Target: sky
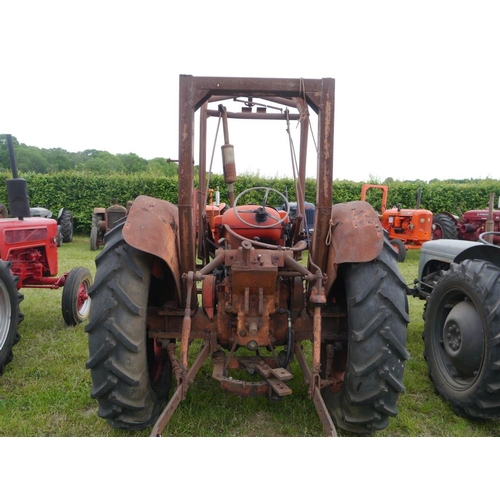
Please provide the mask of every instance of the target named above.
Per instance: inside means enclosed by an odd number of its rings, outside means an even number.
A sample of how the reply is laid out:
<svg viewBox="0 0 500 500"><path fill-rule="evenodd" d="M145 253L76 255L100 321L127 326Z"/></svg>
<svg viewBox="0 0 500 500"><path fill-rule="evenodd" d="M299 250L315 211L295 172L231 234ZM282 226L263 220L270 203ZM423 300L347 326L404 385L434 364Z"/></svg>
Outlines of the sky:
<svg viewBox="0 0 500 500"><path fill-rule="evenodd" d="M277 0L191 2L80 0L11 1L0 0L0 44L2 48L0 88L0 133L10 133L22 143L40 148L61 148L71 152L95 149L117 154L134 153L146 159L178 157L178 75L207 76L303 78L335 78L334 179L358 181L409 180L498 178L500 162L500 35L499 24L500 12L496 1L314 0L294 3ZM241 129L229 122L230 142L234 145L237 171L292 178L289 143L283 123L274 123L276 129L265 134ZM215 153L213 171L220 172L221 154ZM307 176L316 175L312 166Z"/></svg>

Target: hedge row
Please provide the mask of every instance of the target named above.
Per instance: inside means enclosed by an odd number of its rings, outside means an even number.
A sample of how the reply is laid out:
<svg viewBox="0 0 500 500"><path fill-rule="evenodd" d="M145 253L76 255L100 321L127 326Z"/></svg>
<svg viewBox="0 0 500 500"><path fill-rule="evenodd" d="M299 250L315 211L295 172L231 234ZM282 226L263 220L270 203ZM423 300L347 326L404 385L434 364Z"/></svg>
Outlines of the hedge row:
<svg viewBox="0 0 500 500"><path fill-rule="evenodd" d="M28 173L23 176L27 181L31 207L40 206L48 208L56 215L60 208L65 207L73 213L76 234L89 234L94 207L106 207L114 203L125 205L128 200L133 200L141 194L167 200L175 204L178 198L178 178L136 174L91 175L87 173L62 172L53 174L42 174ZM435 212L448 211L459 215L467 210L487 208L490 193L494 193L496 207L500 196L500 180L487 179L467 182L445 181L434 181L430 183L419 181L397 181L388 183L388 207L401 202L402 208L414 208L419 188L421 188L421 207ZM292 179L266 179L255 176L245 176L239 178L234 187L236 194L251 187L260 186L271 187L282 193L287 192L290 200L295 200L295 187ZM338 203L360 199L362 182L335 181L333 188L333 202ZM220 175L211 175L210 187L220 189L221 201L228 201L228 189ZM315 203L316 181L309 178L306 182L306 200ZM369 190L368 200L376 209L380 210L381 190ZM0 173L0 200L8 206L5 182L9 175Z"/></svg>

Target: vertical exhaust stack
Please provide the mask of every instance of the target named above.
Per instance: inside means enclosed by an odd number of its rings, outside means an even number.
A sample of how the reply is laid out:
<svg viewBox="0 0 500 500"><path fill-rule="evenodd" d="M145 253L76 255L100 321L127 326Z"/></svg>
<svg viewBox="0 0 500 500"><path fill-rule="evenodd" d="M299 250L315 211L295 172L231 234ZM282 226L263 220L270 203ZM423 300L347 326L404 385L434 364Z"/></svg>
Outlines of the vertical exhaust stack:
<svg viewBox="0 0 500 500"><path fill-rule="evenodd" d="M231 209L234 205L234 184L237 179L234 152L234 147L230 144L227 119L227 111L225 107L221 105L219 108L222 116L224 135L224 145L221 147L222 151L224 179L228 186L230 204Z"/></svg>
<svg viewBox="0 0 500 500"><path fill-rule="evenodd" d="M420 209L421 201L422 192L422 188L418 188L418 190L416 200L416 209L418 210Z"/></svg>
<svg viewBox="0 0 500 500"><path fill-rule="evenodd" d="M26 180L18 177L18 173L16 160L14 152L12 137L9 133L6 135L9 152L13 179L7 179L6 184L11 217L22 219L26 217L30 217L29 200Z"/></svg>
<svg viewBox="0 0 500 500"><path fill-rule="evenodd" d="M485 232L493 232L495 228L494 227L493 211L494 203L494 198L495 194L494 193L490 193L488 208L488 218L485 224ZM488 242L492 244L493 242L493 235L489 235L484 238Z"/></svg>

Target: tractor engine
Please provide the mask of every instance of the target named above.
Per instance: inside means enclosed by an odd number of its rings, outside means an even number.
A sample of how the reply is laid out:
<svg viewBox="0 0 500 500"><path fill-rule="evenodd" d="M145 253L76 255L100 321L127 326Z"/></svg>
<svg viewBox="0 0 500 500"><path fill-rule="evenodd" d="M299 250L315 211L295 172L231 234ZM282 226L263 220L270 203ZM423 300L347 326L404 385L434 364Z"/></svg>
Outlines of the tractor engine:
<svg viewBox="0 0 500 500"><path fill-rule="evenodd" d="M398 238L406 242L411 249L415 244L418 249L420 244L431 239L432 225L432 212L424 209L402 209L398 207L384 211L382 215L382 226L388 231L391 238Z"/></svg>
<svg viewBox="0 0 500 500"><path fill-rule="evenodd" d="M458 223L459 239L471 241L478 241L480 234L486 231L486 225L489 215L488 210L471 210L466 212ZM493 210L493 231L500 231L500 210ZM499 239L497 235L494 239L496 245L499 243Z"/></svg>
<svg viewBox="0 0 500 500"><path fill-rule="evenodd" d="M217 290L218 302L218 313L217 318L220 343L225 346L237 344L255 352L260 347L268 347L285 343L287 328L287 306L289 295L285 282L278 275L279 268L284 266L284 250L260 249L259 243L276 246L283 245L285 221L288 222L287 212L268 207L253 205L245 205L232 208L214 219L214 236L219 245L226 245L225 274Z"/></svg>
<svg viewBox="0 0 500 500"><path fill-rule="evenodd" d="M284 251L261 251L253 247L249 241L243 241L241 247L236 250L226 250L226 264L227 273L218 288L218 310L217 321L219 334L218 339L222 346L236 345L245 347L255 352L258 348L284 344L287 330L287 304L289 296L288 289L284 281L278 277L278 269L284 265Z"/></svg>
<svg viewBox="0 0 500 500"><path fill-rule="evenodd" d="M17 250L11 251L12 267L12 273L20 277L19 284L19 289L25 280L30 279L41 281L44 276L48 275L49 271L47 266L47 262L44 254L40 249L32 248L33 249Z"/></svg>

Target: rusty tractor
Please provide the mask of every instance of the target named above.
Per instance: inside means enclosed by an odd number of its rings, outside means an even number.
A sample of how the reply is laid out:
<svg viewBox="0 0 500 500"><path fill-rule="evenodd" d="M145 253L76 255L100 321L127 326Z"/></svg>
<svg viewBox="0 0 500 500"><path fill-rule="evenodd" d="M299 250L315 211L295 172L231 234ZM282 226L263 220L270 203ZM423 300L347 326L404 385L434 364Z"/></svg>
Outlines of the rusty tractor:
<svg viewBox="0 0 500 500"><path fill-rule="evenodd" d="M90 293L92 300L88 326L89 356L86 366L91 372L92 396L99 403L98 415L115 428L131 430L151 428L150 436L160 436L206 360L212 364L212 375L224 390L240 396L266 396L273 400L291 396L292 365L300 369L327 436L337 436L337 428L364 435L386 427L397 412L398 397L404 392L403 375L406 358L406 328L409 320L406 286L398 269L397 255L370 204L360 201L332 205L334 98L334 79L291 79L204 77L180 75L179 152L179 205L142 195L136 198L126 219L107 233L103 250L96 259L96 279ZM278 120L300 124L300 149L292 168L296 169L297 216L290 222L288 201L272 199L282 194L272 188L258 186L235 194L237 178L233 145L229 142L229 121L233 119ZM223 126L222 164L228 189L229 208L214 218L212 232L205 211L207 194L201 188L195 201L194 141L196 112L200 118L200 149L198 186L207 186L207 120L215 116ZM310 113L318 115L317 187L314 229L309 240L300 237L305 204L304 193ZM245 110L231 110L230 105L244 100Z"/></svg>
<svg viewBox="0 0 500 500"><path fill-rule="evenodd" d="M118 221L126 216L127 212L127 208L118 204L114 204L106 208L97 207L93 209L92 222L90 236L90 250L95 251L99 249L104 243L104 237L106 233L116 225Z"/></svg>

